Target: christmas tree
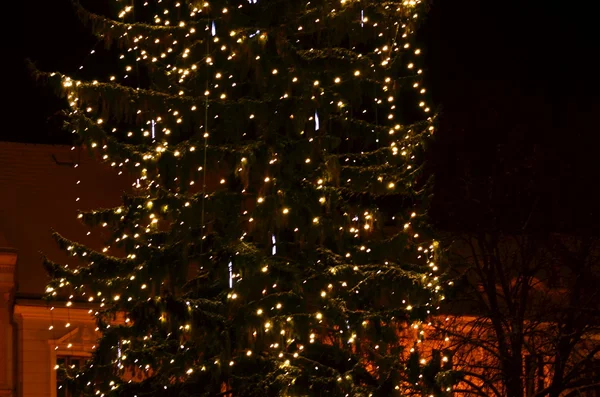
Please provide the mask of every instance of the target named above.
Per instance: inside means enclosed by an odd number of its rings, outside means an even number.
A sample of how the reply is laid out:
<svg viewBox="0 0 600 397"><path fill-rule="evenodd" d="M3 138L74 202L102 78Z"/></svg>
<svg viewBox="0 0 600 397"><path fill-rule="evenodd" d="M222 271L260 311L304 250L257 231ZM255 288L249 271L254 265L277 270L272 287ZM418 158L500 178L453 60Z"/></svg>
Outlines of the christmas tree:
<svg viewBox="0 0 600 397"><path fill-rule="evenodd" d="M84 224L111 232L106 248L101 253L56 234L58 243L81 261L79 268L44 260L51 276L48 295L97 303L96 319L101 337L86 368L72 377L85 396L365 396L420 395L430 388L438 363L423 364L418 347L421 323L442 298L435 264L436 244L428 234L426 214L430 179L423 170L422 156L435 119L427 103L415 31L427 8L420 0L211 0L116 0L117 11L106 15L75 4L79 16L107 46L106 55L117 64L120 72L94 80L55 73L44 76L58 83L70 106L67 124L87 147L109 164L135 177L135 193L124 196L122 207L79 213Z"/></svg>

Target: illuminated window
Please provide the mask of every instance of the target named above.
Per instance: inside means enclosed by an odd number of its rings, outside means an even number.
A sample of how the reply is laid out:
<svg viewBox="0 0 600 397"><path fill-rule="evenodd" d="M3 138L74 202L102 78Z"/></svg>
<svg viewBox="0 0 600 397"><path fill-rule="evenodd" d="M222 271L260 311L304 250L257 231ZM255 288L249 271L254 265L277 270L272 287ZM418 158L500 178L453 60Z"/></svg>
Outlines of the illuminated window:
<svg viewBox="0 0 600 397"><path fill-rule="evenodd" d="M87 358L79 356L62 356L58 355L57 358L56 364L62 367L72 369L81 368L84 364ZM65 376L63 371L57 371L57 390L56 397L75 397L79 394L75 394L69 390L65 380Z"/></svg>

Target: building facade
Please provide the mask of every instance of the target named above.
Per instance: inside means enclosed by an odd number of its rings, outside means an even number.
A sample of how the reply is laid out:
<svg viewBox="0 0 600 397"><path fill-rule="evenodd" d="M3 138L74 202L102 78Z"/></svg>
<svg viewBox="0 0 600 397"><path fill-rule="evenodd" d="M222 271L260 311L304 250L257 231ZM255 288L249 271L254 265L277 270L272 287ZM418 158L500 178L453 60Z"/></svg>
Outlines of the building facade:
<svg viewBox="0 0 600 397"><path fill-rule="evenodd" d="M95 324L89 306L79 305L67 307L65 303L44 301L43 296L48 279L42 265L42 254L59 263L68 263L69 258L60 251L50 235L53 230L97 249L101 247L102 236L92 234L76 219L76 211L119 205L122 194L130 189L131 181L108 166L104 166L84 151L66 146L38 145L0 142L0 397L68 397L69 393L54 370L58 364L81 365L90 354L96 341Z"/></svg>

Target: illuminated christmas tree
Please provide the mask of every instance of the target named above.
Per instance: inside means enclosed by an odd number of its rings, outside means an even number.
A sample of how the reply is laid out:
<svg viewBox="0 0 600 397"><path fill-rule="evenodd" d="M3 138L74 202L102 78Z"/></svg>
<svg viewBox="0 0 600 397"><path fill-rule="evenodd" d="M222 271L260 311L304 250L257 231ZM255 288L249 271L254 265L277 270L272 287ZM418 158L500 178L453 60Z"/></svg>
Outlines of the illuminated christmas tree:
<svg viewBox="0 0 600 397"><path fill-rule="evenodd" d="M434 256L436 244L427 233L426 212L430 189L422 164L424 145L433 131L434 116L426 100L415 30L427 8L420 0L206 0L115 0L119 10L106 16L75 5L81 18L111 49L105 54L119 64L120 72L93 80L56 73L46 77L58 82L70 105L68 126L104 161L134 177L135 188L120 207L78 214L84 223L111 233L105 251L99 253L56 234L57 242L83 263L79 269L45 261L52 278L48 294L98 303L96 317L101 338L87 367L72 380L89 396L384 396L422 394L429 387L437 369L435 360L422 364L417 347L422 322L442 297Z"/></svg>

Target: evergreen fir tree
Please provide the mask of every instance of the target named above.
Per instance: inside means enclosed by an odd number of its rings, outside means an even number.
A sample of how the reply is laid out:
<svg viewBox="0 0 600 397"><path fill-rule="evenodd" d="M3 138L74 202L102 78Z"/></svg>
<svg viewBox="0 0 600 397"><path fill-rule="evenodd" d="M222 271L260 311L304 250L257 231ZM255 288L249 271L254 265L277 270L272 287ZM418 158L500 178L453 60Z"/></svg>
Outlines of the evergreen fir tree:
<svg viewBox="0 0 600 397"><path fill-rule="evenodd" d="M434 116L426 103L415 31L427 8L420 0L116 0L117 12L105 15L75 4L79 16L107 46L106 57L114 60L121 72L95 80L51 74L49 80L58 82L70 105L68 126L103 160L137 178L134 193L124 196L122 206L78 214L87 225L111 231L106 252L97 252L57 234L59 244L83 262L79 269L45 260L52 279L47 292L52 296L68 295L98 303L97 322L101 337L86 368L72 379L87 396L397 396L424 394L437 363L422 368L418 351L419 326L441 296L435 262L435 243L428 235L426 216L430 178L423 173L422 158L425 142L433 131Z"/></svg>

